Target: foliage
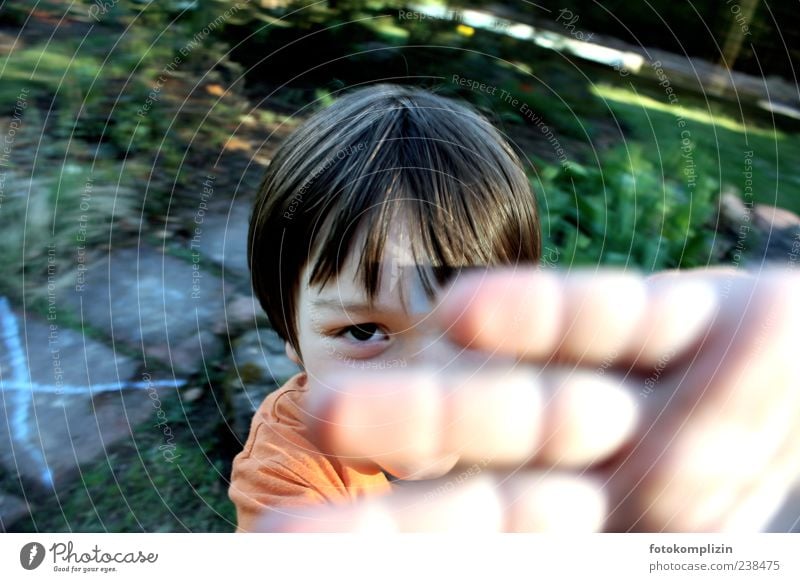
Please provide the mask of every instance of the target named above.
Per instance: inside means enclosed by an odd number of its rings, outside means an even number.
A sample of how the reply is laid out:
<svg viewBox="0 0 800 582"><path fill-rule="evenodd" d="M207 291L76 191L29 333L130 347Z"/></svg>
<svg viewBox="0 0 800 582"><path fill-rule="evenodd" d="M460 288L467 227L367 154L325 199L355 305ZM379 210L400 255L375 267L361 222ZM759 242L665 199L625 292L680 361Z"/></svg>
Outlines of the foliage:
<svg viewBox="0 0 800 582"><path fill-rule="evenodd" d="M636 143L664 168L664 174L680 177L693 167L698 175L712 176L727 190L739 192L746 201L778 206L800 214L800 178L795 161L800 155L800 142L795 121L793 134L776 129L774 117L748 103L727 103L681 92L679 106L668 103L661 87L638 86L637 91L598 84L591 91L602 96L608 108L626 127L626 139ZM687 152L683 137L689 137L691 150ZM685 128L678 127L678 119L685 120ZM787 129L793 128L785 122Z"/></svg>
<svg viewBox="0 0 800 582"><path fill-rule="evenodd" d="M700 266L709 263L712 235L708 227L716 213L718 187L712 180L701 181L690 191L685 184L663 176L640 148L619 148L604 155L597 166L588 166L571 163L567 167L547 166L533 179L533 187L538 196L543 226L544 246L558 249L562 266L602 264L638 268L648 271L670 268Z"/></svg>

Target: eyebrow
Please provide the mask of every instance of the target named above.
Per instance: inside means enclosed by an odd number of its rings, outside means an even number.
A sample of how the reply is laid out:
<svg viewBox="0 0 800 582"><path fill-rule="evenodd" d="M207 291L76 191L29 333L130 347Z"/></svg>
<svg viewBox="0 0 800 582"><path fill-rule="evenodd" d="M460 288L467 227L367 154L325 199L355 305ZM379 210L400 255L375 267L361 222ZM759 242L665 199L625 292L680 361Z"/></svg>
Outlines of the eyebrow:
<svg viewBox="0 0 800 582"><path fill-rule="evenodd" d="M363 314L366 313L385 312L383 313L395 312L401 314L406 314L405 310L391 307L386 305L378 304L371 305L366 302L344 302L338 299L316 299L311 302L313 307L318 307Z"/></svg>

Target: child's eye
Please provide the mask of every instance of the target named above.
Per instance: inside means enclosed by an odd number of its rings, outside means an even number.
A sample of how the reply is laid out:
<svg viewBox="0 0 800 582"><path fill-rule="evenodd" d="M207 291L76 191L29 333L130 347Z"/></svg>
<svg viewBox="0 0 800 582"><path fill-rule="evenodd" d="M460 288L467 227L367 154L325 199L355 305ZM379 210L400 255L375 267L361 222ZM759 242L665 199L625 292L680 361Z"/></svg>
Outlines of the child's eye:
<svg viewBox="0 0 800 582"><path fill-rule="evenodd" d="M338 335L360 342L387 340L388 336L377 323L365 323L350 326L341 330Z"/></svg>

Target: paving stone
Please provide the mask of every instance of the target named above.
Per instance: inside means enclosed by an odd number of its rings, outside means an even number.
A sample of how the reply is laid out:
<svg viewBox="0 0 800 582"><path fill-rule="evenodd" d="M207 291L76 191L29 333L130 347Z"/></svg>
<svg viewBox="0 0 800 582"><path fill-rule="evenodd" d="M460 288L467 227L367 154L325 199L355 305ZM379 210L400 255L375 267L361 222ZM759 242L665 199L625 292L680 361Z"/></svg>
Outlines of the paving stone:
<svg viewBox="0 0 800 582"><path fill-rule="evenodd" d="M252 200L244 199L232 203L228 202L209 205L209 210L204 213L201 225L192 225L201 229L196 238L196 246L204 257L207 257L228 272L244 279L249 279L249 270L247 262L247 236L252 205Z"/></svg>
<svg viewBox="0 0 800 582"><path fill-rule="evenodd" d="M207 258L194 254L188 261L161 253L152 247L143 246L138 248L115 248L106 256L89 265L76 286L59 294L60 302L91 326L109 337L168 365L179 374L192 373L203 369L203 360L217 357L222 344L210 328L224 317L224 303L221 280L207 268Z"/></svg>
<svg viewBox="0 0 800 582"><path fill-rule="evenodd" d="M0 298L0 369L2 373L0 384L0 464L8 472L45 491L59 488L75 476L81 465L104 457L108 448L131 436L134 428L156 413L151 395L175 387L173 382L137 374L138 363L101 343L60 325L57 319L49 321L12 310L6 298Z"/></svg>
<svg viewBox="0 0 800 582"><path fill-rule="evenodd" d="M300 371L299 367L285 355L285 344L274 330L267 328L248 331L234 343L234 349L232 355L234 362L239 371L245 384L249 382L266 382L280 384Z"/></svg>
<svg viewBox="0 0 800 582"><path fill-rule="evenodd" d="M265 313L258 302L252 294L245 295L239 294L234 294L229 299L225 309L224 319L218 322L215 326L214 331L220 335L233 336L257 327L268 325L268 320Z"/></svg>
<svg viewBox="0 0 800 582"><path fill-rule="evenodd" d="M267 395L283 384L286 380L300 371L299 367L285 356L284 343L273 329L266 328L248 331L234 342L231 358L235 366L231 364L229 373L225 381L226 389L230 395L233 409L232 424L237 435L242 439L246 438L253 414Z"/></svg>

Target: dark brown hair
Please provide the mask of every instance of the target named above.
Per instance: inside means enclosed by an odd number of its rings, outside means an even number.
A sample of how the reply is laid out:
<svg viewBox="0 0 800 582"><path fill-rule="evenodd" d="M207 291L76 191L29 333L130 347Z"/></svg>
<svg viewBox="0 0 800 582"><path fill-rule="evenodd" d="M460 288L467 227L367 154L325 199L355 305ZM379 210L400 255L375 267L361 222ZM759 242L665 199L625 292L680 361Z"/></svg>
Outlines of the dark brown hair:
<svg viewBox="0 0 800 582"><path fill-rule="evenodd" d="M311 285L325 285L339 274L359 233L366 232L358 270L368 297L373 299L380 284L380 265L390 226L400 213L413 225L412 252L417 264L429 263L434 269L419 269L429 295L436 289L432 277L441 285L457 267L536 263L540 254L540 234L534 198L518 157L496 129L471 107L420 88L380 84L348 93L301 124L279 147L262 181L251 219L248 238L248 253L253 289L275 330L297 350L296 306L303 269L309 264Z"/></svg>

